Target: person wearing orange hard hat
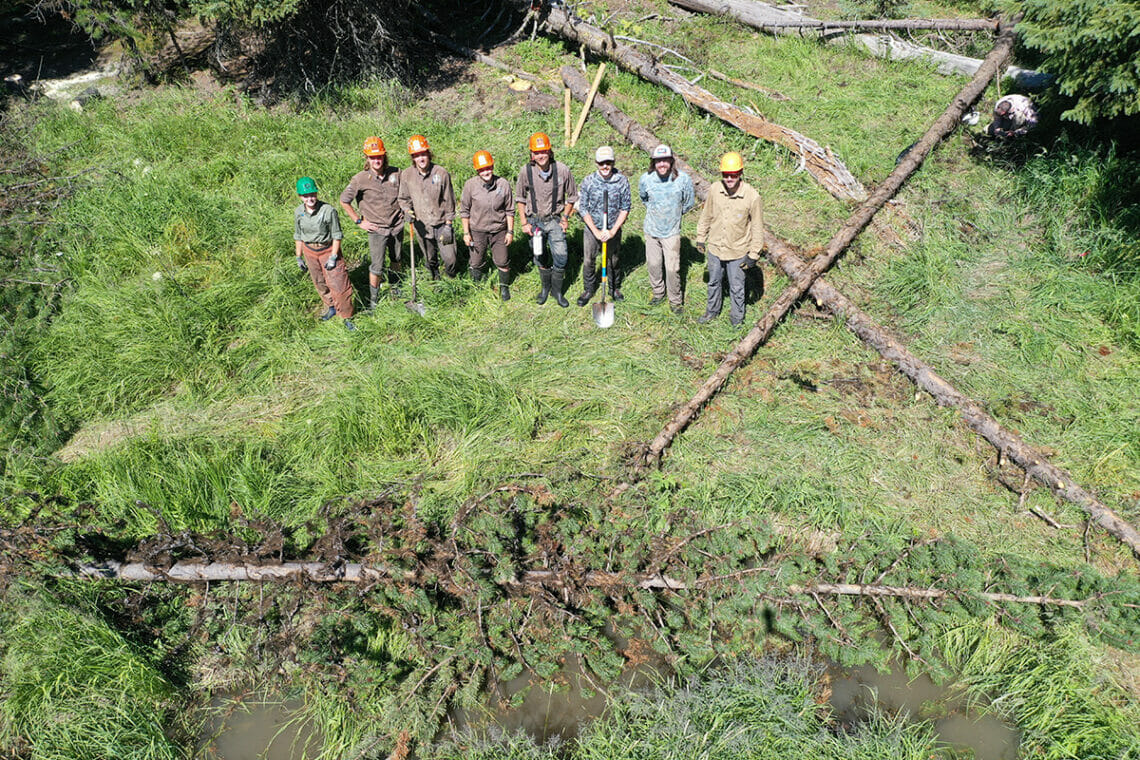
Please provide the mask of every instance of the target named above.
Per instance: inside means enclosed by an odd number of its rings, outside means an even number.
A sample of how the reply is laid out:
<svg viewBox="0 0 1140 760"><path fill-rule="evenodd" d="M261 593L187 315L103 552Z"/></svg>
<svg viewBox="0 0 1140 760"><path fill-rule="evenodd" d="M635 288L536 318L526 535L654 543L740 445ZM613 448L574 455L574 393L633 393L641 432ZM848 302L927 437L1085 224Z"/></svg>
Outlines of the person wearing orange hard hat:
<svg viewBox="0 0 1140 760"><path fill-rule="evenodd" d="M407 147L413 164L400 172L398 203L413 225L424 250L425 262L434 281L440 279L440 260L442 257L445 274L453 279L457 273L457 257L453 224L456 206L451 177L447 170L436 164L426 137L414 134L408 141Z"/></svg>
<svg viewBox="0 0 1140 760"><path fill-rule="evenodd" d="M757 268L760 255L765 246L761 199L758 192L742 178L744 163L740 153L730 152L723 155L720 162L721 181L710 187L698 224L695 240L697 250L706 255L709 279L706 312L697 320L704 325L719 315L723 302L722 278L728 277L731 325L736 326L743 324L749 271Z"/></svg>
<svg viewBox="0 0 1140 760"><path fill-rule="evenodd" d="M531 237L534 263L539 270L542 288L536 299L537 304L544 304L551 293L562 308L570 306L562 292L565 271L568 261L566 238L570 215L578 198L578 190L569 167L554 159L550 138L546 133L536 132L529 137L530 160L519 174L515 191L516 204L523 221L523 232ZM550 253L548 266L544 266L543 238L545 239Z"/></svg>
<svg viewBox="0 0 1140 760"><path fill-rule="evenodd" d="M394 296L399 294L399 279L402 266L401 255L403 240L403 213L398 202L400 171L388 163L384 142L379 137L373 136L364 140L363 151L366 167L352 177L340 196L341 206L357 226L368 233L370 258L369 275L370 308L375 309L382 280L386 279ZM391 266L386 272L385 261L386 254L390 258Z"/></svg>
<svg viewBox="0 0 1140 760"><path fill-rule="evenodd" d="M488 151L480 150L473 155L473 166L477 175L466 181L462 189L460 203L460 218L464 233L464 241L470 252L470 275L475 282L482 280L485 252L490 249L493 262L498 271L500 296L503 301L510 300L508 247L513 237L514 215L514 197L509 183L494 172L494 159Z"/></svg>

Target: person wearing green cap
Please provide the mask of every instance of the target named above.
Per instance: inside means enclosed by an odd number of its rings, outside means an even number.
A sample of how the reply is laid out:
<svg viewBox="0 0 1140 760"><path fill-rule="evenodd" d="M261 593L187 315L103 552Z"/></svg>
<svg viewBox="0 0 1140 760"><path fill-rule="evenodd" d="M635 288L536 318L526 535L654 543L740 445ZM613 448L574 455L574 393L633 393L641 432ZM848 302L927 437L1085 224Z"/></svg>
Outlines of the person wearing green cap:
<svg viewBox="0 0 1140 760"><path fill-rule="evenodd" d="M294 212L294 235L297 264L302 271L308 271L316 289L327 309L320 319L324 321L336 316L342 316L346 329L355 330L351 320L353 313L353 290L340 252L343 235L336 210L330 205L319 200L317 183L308 176L297 179L296 190L302 201Z"/></svg>

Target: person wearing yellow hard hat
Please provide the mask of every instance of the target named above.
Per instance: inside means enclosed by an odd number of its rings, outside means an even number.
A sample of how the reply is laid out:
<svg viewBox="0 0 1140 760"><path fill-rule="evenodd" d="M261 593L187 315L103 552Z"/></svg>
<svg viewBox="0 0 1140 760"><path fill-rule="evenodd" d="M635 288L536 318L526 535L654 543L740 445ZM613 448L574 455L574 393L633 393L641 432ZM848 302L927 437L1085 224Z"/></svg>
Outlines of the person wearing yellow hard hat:
<svg viewBox="0 0 1140 760"><path fill-rule="evenodd" d="M522 231L531 238L534 264L539 271L542 288L535 301L541 306L552 292L558 305L566 309L569 305L562 292L565 270L568 264L566 237L570 216L578 197L578 190L569 167L554 158L550 138L546 133L536 132L529 137L530 160L519 174L515 190L516 205L523 222ZM544 239L549 250L549 264L543 248Z"/></svg>
<svg viewBox="0 0 1140 760"><path fill-rule="evenodd" d="M758 192L742 178L744 166L741 154L731 151L723 155L720 162L721 181L710 187L698 224L695 240L697 249L706 256L709 278L706 311L697 321L703 325L720 315L723 302L722 280L727 277L729 288L731 325L738 326L744 321L748 270L756 267L759 257L765 246L761 199Z"/></svg>
<svg viewBox="0 0 1140 760"><path fill-rule="evenodd" d="M365 169L354 175L339 197L341 206L358 227L368 233L370 258L369 275L370 308L375 309L382 280L387 280L393 295L399 295L399 279L402 266L401 256L404 217L398 201L400 171L388 163L384 142L379 137L373 136L364 140ZM386 270L385 263L386 256L390 259L391 267Z"/></svg>
<svg viewBox="0 0 1140 760"><path fill-rule="evenodd" d="M414 134L406 144L413 164L401 172L399 182L399 204L414 226L416 235L423 246L426 264L433 280L440 279L440 259L442 258L445 273L452 278L457 275L457 257L453 222L455 217L456 205L451 176L447 170L436 164L426 137Z"/></svg>
<svg viewBox="0 0 1140 760"><path fill-rule="evenodd" d="M330 205L319 200L317 183L310 177L304 176L296 181L296 191L302 202L294 211L294 233L296 261L300 269L308 272L322 301L327 308L320 320L326 321L335 316L343 317L346 329L355 330L351 320L353 314L353 291L343 259L340 254L343 235L336 210Z"/></svg>
<svg viewBox="0 0 1140 760"><path fill-rule="evenodd" d="M482 281L485 252L490 249L493 262L498 271L500 297L503 301L510 300L508 247L513 237L514 215L514 198L509 182L495 173L493 156L487 150L478 150L471 161L477 174L466 181L462 189L460 203L460 218L464 234L464 241L470 252L469 271L474 282Z"/></svg>

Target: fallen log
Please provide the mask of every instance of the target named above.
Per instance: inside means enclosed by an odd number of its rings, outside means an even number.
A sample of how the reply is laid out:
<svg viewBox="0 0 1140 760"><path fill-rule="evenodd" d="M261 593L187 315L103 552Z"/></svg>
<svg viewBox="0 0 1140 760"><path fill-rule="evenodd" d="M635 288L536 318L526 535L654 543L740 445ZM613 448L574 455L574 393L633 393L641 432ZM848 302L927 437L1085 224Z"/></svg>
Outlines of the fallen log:
<svg viewBox="0 0 1140 760"><path fill-rule="evenodd" d="M724 359L714 374L708 378L691 400L681 408L649 445L644 456L645 464L656 464L677 434L695 419L700 410L723 386L733 371L749 358L770 335L789 310L800 300L814 281L824 273L866 227L875 215L899 190L912 173L918 169L937 143L958 126L964 113L981 95L1012 49L1014 38L1012 28L1006 28L975 75L868 199L853 212L828 243L807 265L804 277L793 280L751 330Z"/></svg>
<svg viewBox="0 0 1140 760"><path fill-rule="evenodd" d="M712 114L755 137L784 146L799 156L805 168L833 196L842 200L862 201L867 198L867 191L834 154L813 140L795 131L768 121L762 117L747 113L732 104L721 101L714 94L695 85L629 45L619 43L603 31L572 16L561 6L553 6L543 23L551 33L585 46L596 54L608 58L646 80L668 88L693 105Z"/></svg>
<svg viewBox="0 0 1140 760"><path fill-rule="evenodd" d="M757 30L780 34L794 34L804 25L813 26L824 24L828 30L843 22L827 22L789 12L755 0L669 0L673 4L690 10L708 14L725 16ZM827 42L845 44L849 41L862 47L877 56L895 60L927 60L937 64L938 74L972 76L982 64L981 60L917 45L884 35L860 34L829 38ZM1006 74L1016 78L1023 76L1038 76L1036 72L1011 67ZM986 31L999 32L999 23L989 23Z"/></svg>
<svg viewBox="0 0 1140 760"><path fill-rule="evenodd" d="M926 18L892 19L822 20L802 16L799 20L768 21L763 23L763 30L804 29L836 30L857 29L925 31L979 31L995 33L999 31L1000 25L998 19L934 19ZM677 4L685 4L688 0L676 0Z"/></svg>
<svg viewBox="0 0 1140 760"><path fill-rule="evenodd" d="M1043 453L1025 443L1020 437L1004 428L976 402L958 391L835 288L821 278L815 280L807 291L815 300L845 322L846 326L867 345L888 360L939 404L957 409L968 426L997 448L1001 455L1015 462L1034 480L1048 488L1057 496L1079 507L1104 529L1127 546L1140 559L1140 532L1076 483L1071 474L1051 464ZM627 116L602 96L596 96L594 106L621 136L648 153L661 141L649 130ZM769 231L766 240L765 256L794 282L807 277L806 266L790 245ZM678 155L675 160L678 169L691 175L698 198L705 198L710 184ZM564 82L580 100L585 94L586 82L572 67L564 67L561 71Z"/></svg>
<svg viewBox="0 0 1140 760"><path fill-rule="evenodd" d="M334 567L318 562L287 562L269 565L247 565L236 563L209 563L179 562L168 568L153 567L144 564L108 561L81 565L73 573L80 578L146 582L200 583L211 582L262 582L365 583L381 581L413 582L418 579L417 573L406 571L394 572L387 568L348 562ZM791 584L778 591L792 595L836 595L907 599L921 601L939 601L959 596L972 596L992 602L1080 608L1100 599L1071 600L1038 595L1017 595L993 592L836 583L821 583L809 585ZM689 584L662 574L632 575L599 571L588 571L569 580L565 574L550 570L524 571L519 577L495 583L518 591L531 587L551 586L558 587L579 583L592 588L631 588L662 591L683 591L703 589L724 581L720 578L697 579Z"/></svg>

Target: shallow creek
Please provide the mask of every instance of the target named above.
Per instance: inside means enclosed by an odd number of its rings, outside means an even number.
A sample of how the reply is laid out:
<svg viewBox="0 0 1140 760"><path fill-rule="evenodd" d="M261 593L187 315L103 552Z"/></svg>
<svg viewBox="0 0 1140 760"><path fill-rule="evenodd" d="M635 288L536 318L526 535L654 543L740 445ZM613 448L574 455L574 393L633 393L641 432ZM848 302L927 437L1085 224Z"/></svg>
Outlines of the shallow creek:
<svg viewBox="0 0 1140 760"><path fill-rule="evenodd" d="M950 687L937 685L926 674L910 680L901 666L882 674L870 666L846 669L833 664L825 671L831 692L829 702L839 722L850 725L864 718L873 704L892 714L900 712L932 723L939 739L977 760L1016 760L1019 742L1019 732L994 717L969 709ZM235 706L229 701L217 699L214 708L227 708L229 715L219 715L209 726L196 757L214 760L306 760L315 756L321 741L308 723L297 719L300 702L247 701ZM537 686L530 689L520 706L505 710L492 706L480 711L455 711L449 718L453 730L497 725L507 730L524 730L540 742L555 737L572 740L585 722L600 715L605 705L605 696L590 688L575 667L568 668L563 674L572 687L561 691ZM644 669L623 673L617 686L640 688L652 685L654 673ZM508 696L526 687L526 677L500 685L499 695Z"/></svg>

